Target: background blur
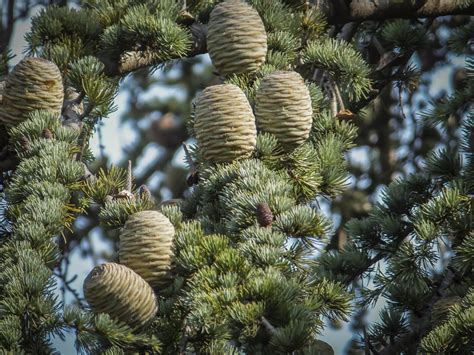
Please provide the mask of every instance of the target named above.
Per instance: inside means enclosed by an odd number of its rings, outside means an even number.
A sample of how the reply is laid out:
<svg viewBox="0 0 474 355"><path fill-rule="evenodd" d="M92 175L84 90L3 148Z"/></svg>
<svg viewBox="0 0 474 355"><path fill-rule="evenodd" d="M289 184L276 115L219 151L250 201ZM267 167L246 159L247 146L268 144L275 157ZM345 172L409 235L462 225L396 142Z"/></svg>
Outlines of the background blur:
<svg viewBox="0 0 474 355"><path fill-rule="evenodd" d="M334 201L319 200L321 207L334 222L334 239L328 248L337 248L346 241L343 226L350 218L366 216L383 187L394 179L420 170L426 155L439 142L453 146L457 145L457 133L454 128L441 131L432 126L424 125L418 114L427 108L432 100L437 100L449 94L453 88L463 84L463 58L450 56L446 47L446 41L452 29L466 22L469 18L457 16L437 19L433 25L428 46L416 52L410 62L423 73L412 89L401 91L395 86L384 89L377 100L356 118L360 131L357 146L347 154L347 163L352 175L346 192ZM117 110L102 121L91 143L97 161L91 170L114 165L125 166L128 160L132 161L136 187L146 183L158 202L174 198L184 198L189 191L186 184L187 171L184 163L183 142L193 143L186 132L186 124L192 109L191 102L198 92L218 79L206 54L189 60L172 63L151 72L145 70L137 72L124 79L116 101ZM98 226L97 210L92 207L87 216L77 219L74 232L67 236L68 243L62 246L64 260L58 273L59 295L66 303L82 302L82 282L92 267L104 260L113 258L116 249L117 233ZM54 4L77 6L75 1L28 1L2 0L0 15L2 22L0 48L9 48L15 56L11 62L11 67L22 59L25 48L24 36L29 29L31 17L38 13L44 6ZM359 336L363 322L377 317L377 308L368 315L360 312L351 324L330 324L323 340L330 342L337 354L346 353L352 340ZM69 336L64 344L58 339L58 350L63 354L74 354L73 336ZM354 44L360 48L369 62L372 53L364 53L363 38L354 38ZM9 20L9 8L13 9L13 24ZM453 128L458 118L453 116Z"/></svg>

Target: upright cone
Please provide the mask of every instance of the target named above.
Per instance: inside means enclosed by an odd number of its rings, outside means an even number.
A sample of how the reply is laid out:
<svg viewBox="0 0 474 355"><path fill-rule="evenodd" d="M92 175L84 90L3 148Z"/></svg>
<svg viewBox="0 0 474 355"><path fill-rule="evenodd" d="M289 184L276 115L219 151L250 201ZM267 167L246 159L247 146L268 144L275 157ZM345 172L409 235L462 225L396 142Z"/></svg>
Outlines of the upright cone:
<svg viewBox="0 0 474 355"><path fill-rule="evenodd" d="M141 211L130 216L120 234L120 244L119 253L120 263L132 269L154 288L161 287L169 281L170 277L170 272L173 254L172 249L175 230L169 219L159 212L155 211Z"/></svg>
<svg viewBox="0 0 474 355"><path fill-rule="evenodd" d="M108 313L112 318L125 323L134 328L140 328L148 324L153 318L157 311L157 302L152 288L137 274L132 270L123 265L112 263L105 263L94 268L87 277L84 282L84 294L86 299L95 313Z"/></svg>
<svg viewBox="0 0 474 355"><path fill-rule="evenodd" d="M194 128L200 149L205 159L216 163L229 162L237 159L248 158L252 153L255 148L256 142L256 134L255 119L249 103L245 95L240 88L231 84L223 84L209 87L204 90L197 100L195 115L195 124Z"/></svg>
<svg viewBox="0 0 474 355"><path fill-rule="evenodd" d="M312 119L312 108L310 94L302 78L298 73L289 71L282 71L273 73L263 78L257 91L256 96L255 116L257 121L257 125L260 130L273 134L287 151L290 151L303 143L308 137L311 129Z"/></svg>
<svg viewBox="0 0 474 355"><path fill-rule="evenodd" d="M255 72L265 61L267 50L267 37L263 23L257 11L252 7L244 2L237 0L230 0L216 5L210 16L207 38L207 47L212 61L218 72L223 75L247 73Z"/></svg>
<svg viewBox="0 0 474 355"><path fill-rule="evenodd" d="M27 57L18 63L7 78L3 92L2 103L0 107L0 122L5 125L10 126L14 126L25 120L30 112L41 109L51 111L60 114L64 97L63 86L61 74L57 66L53 63L42 58Z"/></svg>

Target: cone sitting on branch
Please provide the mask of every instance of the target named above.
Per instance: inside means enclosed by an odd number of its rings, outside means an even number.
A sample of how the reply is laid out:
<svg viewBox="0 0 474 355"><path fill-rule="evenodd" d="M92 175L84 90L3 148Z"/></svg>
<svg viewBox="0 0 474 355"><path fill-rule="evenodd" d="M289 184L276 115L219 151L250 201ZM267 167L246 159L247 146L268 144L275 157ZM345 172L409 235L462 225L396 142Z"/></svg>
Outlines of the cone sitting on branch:
<svg viewBox="0 0 474 355"><path fill-rule="evenodd" d="M194 128L199 146L205 159L215 163L230 162L237 159L249 158L256 146L256 134L255 119L250 105L245 95L239 87L231 84L224 84L222 85L217 85L206 88L198 98L196 106Z"/></svg>
<svg viewBox="0 0 474 355"><path fill-rule="evenodd" d="M157 311L157 302L152 288L137 274L126 266L114 263L105 263L94 268L89 274L84 282L84 294L86 299L95 313L105 313L111 316L112 318L125 323L133 328L140 328L148 324L153 318Z"/></svg>
<svg viewBox="0 0 474 355"><path fill-rule="evenodd" d="M7 126L15 126L26 119L29 113L35 110L49 110L60 115L64 97L63 86L61 74L58 68L54 63L42 58L38 58L28 57L19 62L7 78L2 99L2 104L0 108L0 122Z"/></svg>
<svg viewBox="0 0 474 355"><path fill-rule="evenodd" d="M230 0L219 4L211 11L207 37L207 47L212 61L218 72L222 75L250 73L255 72L265 61L267 50L267 37L264 25L257 11L249 5L239 0Z"/></svg>
<svg viewBox="0 0 474 355"><path fill-rule="evenodd" d="M157 211L141 211L130 216L120 234L120 244L119 253L120 263L130 268L138 274L154 288L160 287L167 283L170 279L170 273L173 254L172 249L175 232L174 228L170 221L164 215Z"/></svg>
<svg viewBox="0 0 474 355"><path fill-rule="evenodd" d="M274 216L270 208L267 203L260 203L257 207L256 215L257 217L257 222L263 227L269 227L272 225Z"/></svg>
<svg viewBox="0 0 474 355"><path fill-rule="evenodd" d="M303 143L308 137L311 129L312 121L312 108L310 94L302 78L298 73L289 71L283 71L270 74L263 78L256 94L256 99L255 116L257 121L257 125L260 130L273 134L279 141L282 146L288 151L292 150Z"/></svg>

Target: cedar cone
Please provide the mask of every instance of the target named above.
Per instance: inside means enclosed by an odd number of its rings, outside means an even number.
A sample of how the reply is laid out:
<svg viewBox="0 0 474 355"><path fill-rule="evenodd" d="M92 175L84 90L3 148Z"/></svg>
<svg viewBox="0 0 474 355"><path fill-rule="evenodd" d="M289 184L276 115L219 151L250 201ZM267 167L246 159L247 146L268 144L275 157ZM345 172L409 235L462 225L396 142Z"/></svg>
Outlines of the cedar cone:
<svg viewBox="0 0 474 355"><path fill-rule="evenodd" d="M170 279L171 264L173 257L173 253L172 248L174 239L175 231L173 226L166 216L156 211L143 211L132 214L128 219L120 234L120 244L119 253L120 263L132 269L151 285L154 289L166 284Z"/></svg>
<svg viewBox="0 0 474 355"><path fill-rule="evenodd" d="M27 57L18 63L7 78L5 85L0 112L0 122L8 126L14 126L25 120L30 112L42 109L52 111L60 115L64 97L63 86L61 74L58 68L54 63L42 58Z"/></svg>
<svg viewBox="0 0 474 355"><path fill-rule="evenodd" d="M26 151L29 150L30 146L30 141L27 136L22 136L20 139L20 143L22 148Z"/></svg>
<svg viewBox="0 0 474 355"><path fill-rule="evenodd" d="M152 199L152 195L150 191L147 186L143 184L143 185L140 186L139 191L139 196L143 199L151 200Z"/></svg>
<svg viewBox="0 0 474 355"><path fill-rule="evenodd" d="M245 95L239 87L231 84L224 84L207 87L198 98L196 105L194 129L199 147L205 159L216 163L229 162L238 159L248 158L252 153L256 145L256 134L255 119L249 103Z"/></svg>
<svg viewBox="0 0 474 355"><path fill-rule="evenodd" d="M267 203L260 203L257 207L257 209L256 214L258 223L263 227L268 227L272 225L273 219L274 217L272 212L270 208Z"/></svg>
<svg viewBox="0 0 474 355"><path fill-rule="evenodd" d="M304 82L302 77L296 72L281 71L270 74L263 78L256 94L255 104L255 116L257 121L257 125L260 130L273 134L279 141L282 146L288 151L292 150L303 143L308 137L311 129L312 121L312 105L309 91Z"/></svg>
<svg viewBox="0 0 474 355"><path fill-rule="evenodd" d="M154 317L157 311L157 302L152 288L137 274L126 266L114 263L105 263L94 268L85 279L84 284L84 294L86 299L95 313L108 313L112 318L125 323L134 328L141 328L149 323Z"/></svg>
<svg viewBox="0 0 474 355"><path fill-rule="evenodd" d="M218 72L222 75L250 73L254 72L265 62L267 50L267 37L264 25L257 11L252 7L244 2L237 0L233 0L223 2L215 6L210 15L207 38L207 48L212 61Z"/></svg>
<svg viewBox="0 0 474 355"><path fill-rule="evenodd" d="M47 128L43 129L42 133L42 137L46 139L52 139L53 137L53 135L51 131Z"/></svg>

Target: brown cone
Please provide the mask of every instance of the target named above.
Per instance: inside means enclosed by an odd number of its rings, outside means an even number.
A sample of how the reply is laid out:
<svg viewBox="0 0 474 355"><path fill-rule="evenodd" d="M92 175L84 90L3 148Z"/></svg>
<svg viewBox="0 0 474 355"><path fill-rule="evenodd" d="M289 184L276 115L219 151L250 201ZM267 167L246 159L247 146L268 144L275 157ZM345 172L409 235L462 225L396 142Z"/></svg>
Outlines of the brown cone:
<svg viewBox="0 0 474 355"><path fill-rule="evenodd" d="M273 219L273 214L270 208L267 203L262 203L257 206L257 209L256 214L258 223L263 227L267 227L272 225Z"/></svg>
<svg viewBox="0 0 474 355"><path fill-rule="evenodd" d="M53 135L51 131L47 128L43 129L42 133L42 137L46 139L52 139L53 137Z"/></svg>

